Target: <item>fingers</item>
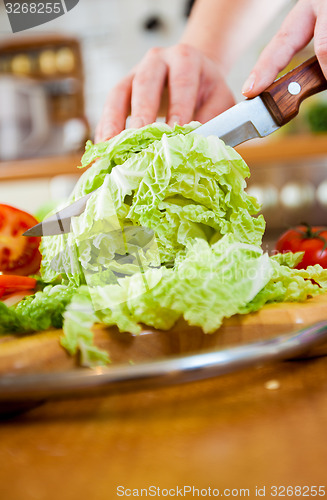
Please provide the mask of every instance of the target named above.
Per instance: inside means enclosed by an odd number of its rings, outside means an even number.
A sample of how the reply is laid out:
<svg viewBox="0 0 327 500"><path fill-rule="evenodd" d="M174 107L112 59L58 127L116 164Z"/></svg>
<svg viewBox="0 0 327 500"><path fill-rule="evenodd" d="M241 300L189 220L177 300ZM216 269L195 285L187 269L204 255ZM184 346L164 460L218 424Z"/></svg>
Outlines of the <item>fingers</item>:
<svg viewBox="0 0 327 500"><path fill-rule="evenodd" d="M96 131L95 141L107 140L122 131L125 127L128 114L131 108L130 127L137 128L154 122L157 117L165 86L168 86L169 101L166 119L170 127L177 123L182 125L191 121L194 117L195 111L198 119L204 122L234 104L234 99L226 84L216 63L191 46L180 44L167 49L151 49L137 67L109 93L102 116Z"/></svg>
<svg viewBox="0 0 327 500"><path fill-rule="evenodd" d="M306 46L313 36L315 23L315 15L309 0L299 0L295 7L291 11L284 21L280 29L263 51L242 89L242 93L247 97L254 97L267 88L273 82L280 71L285 68L295 54L305 46Z"/></svg>
<svg viewBox="0 0 327 500"><path fill-rule="evenodd" d="M167 67L161 55L162 49L151 49L138 67L133 80L131 103L131 113L130 126L133 128L138 128L155 121L160 105L161 97L165 83L167 74Z"/></svg>
<svg viewBox="0 0 327 500"><path fill-rule="evenodd" d="M96 131L96 141L103 140L110 138L124 129L129 109L131 109L130 126L134 128L138 128L155 121L157 117L165 85L168 78L169 105L167 115L167 122L171 125L188 123L192 119L197 100L201 69L201 56L194 48L181 44L168 49L152 48L146 55L131 75L121 82L109 93L102 117Z"/></svg>
<svg viewBox="0 0 327 500"><path fill-rule="evenodd" d="M95 142L98 142L107 140L121 132L125 127L126 119L128 115L130 107L131 92L133 75L127 75L117 86L112 89L107 98L100 122L97 126L95 134Z"/></svg>
<svg viewBox="0 0 327 500"><path fill-rule="evenodd" d="M169 58L170 63L169 68L168 80L169 102L167 118L168 125L172 126L176 123L180 125L188 123L192 120L196 104L199 88L201 64L199 54L192 47L180 44L172 51L168 52L166 57Z"/></svg>
<svg viewBox="0 0 327 500"><path fill-rule="evenodd" d="M316 13L317 17L315 29L314 34L314 46L316 54L322 70L327 80L327 6L325 0L321 0L320 2L317 2L317 9Z"/></svg>
<svg viewBox="0 0 327 500"><path fill-rule="evenodd" d="M211 95L204 101L203 105L199 107L195 114L194 119L202 123L205 123L216 116L229 108L235 104L235 100L233 95L226 83L223 81L221 81L220 85L217 85Z"/></svg>
<svg viewBox="0 0 327 500"><path fill-rule="evenodd" d="M162 93L166 78L167 70L166 65L160 55L161 49L152 49L130 75L126 77L111 90L107 98L101 118L96 128L95 137L95 142L107 140L116 135L125 129L127 117L131 109L130 127L138 128L155 121L159 107Z"/></svg>

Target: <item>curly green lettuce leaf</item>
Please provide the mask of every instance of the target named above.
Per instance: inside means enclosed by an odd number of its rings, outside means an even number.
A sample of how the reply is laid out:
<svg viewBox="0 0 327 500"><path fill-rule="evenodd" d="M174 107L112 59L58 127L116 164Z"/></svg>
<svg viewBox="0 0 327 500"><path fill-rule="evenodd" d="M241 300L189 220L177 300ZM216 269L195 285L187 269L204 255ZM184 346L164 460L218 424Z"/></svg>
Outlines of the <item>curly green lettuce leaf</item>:
<svg viewBox="0 0 327 500"><path fill-rule="evenodd" d="M64 313L64 322L63 326L64 334L61 338L61 344L72 356L79 352L80 358L80 364L83 366L91 366L107 364L110 360L107 352L96 347L94 343L94 336L92 330L92 326L96 323L97 319L87 287L80 287L70 303Z"/></svg>
<svg viewBox="0 0 327 500"><path fill-rule="evenodd" d="M289 261L292 266L297 264L301 258L302 254L293 254L293 260L289 253L285 261L284 256L287 254L280 254L270 258L273 270L272 277L265 287L243 308L242 314L259 310L264 305L268 303L293 302L301 302L315 296L326 292L327 288L327 269L322 268L320 265L310 266L306 269L295 269L286 265L285 262Z"/></svg>
<svg viewBox="0 0 327 500"><path fill-rule="evenodd" d="M51 327L57 328L61 328L63 324L63 314L67 306L71 300L76 290L71 286L61 285L48 285L41 291L26 297L15 306L8 308L4 303L0 302L0 333L11 332L16 332L21 333L46 330Z"/></svg>
<svg viewBox="0 0 327 500"><path fill-rule="evenodd" d="M157 263L173 263L179 254L185 255L187 243L200 237L211 244L227 234L233 234L240 242L260 245L265 225L263 216L255 217L260 207L255 199L244 192L249 171L247 165L234 149L227 146L216 137L206 138L191 132L198 124L194 123L184 127L169 128L166 124L153 124L138 130L126 130L116 138L101 145L88 146L85 162L96 161L79 180L71 198L71 202L99 187L91 196L82 215L73 219L73 233L43 238L42 247L43 258L42 271L44 279L50 281L60 274L77 285L86 283L85 275L96 271L100 263L103 269L109 269L117 253L113 236L121 229L131 225L148 228L154 232L158 252Z"/></svg>
<svg viewBox="0 0 327 500"><path fill-rule="evenodd" d="M19 321L15 312L12 308L8 308L4 303L0 301L0 334L5 334L9 332L12 333L18 331L19 331L20 326Z"/></svg>
<svg viewBox="0 0 327 500"><path fill-rule="evenodd" d="M277 253L273 255L272 255L271 259L281 265L284 265L288 267L293 268L295 267L301 262L303 258L304 252L285 252L283 253Z"/></svg>
<svg viewBox="0 0 327 500"><path fill-rule="evenodd" d="M144 276L140 273L121 279L117 285L106 285L97 292L102 295L104 307L98 314L101 322L110 325L116 324L122 330L137 333L141 330L141 323L160 329L170 329L179 317L183 317L190 325L200 326L205 332L212 332L218 329L224 318L237 313L268 283L272 272L271 264L267 254L263 254L260 247L239 242L233 235L227 235L211 246L206 241L199 239L188 245L186 256L177 263L174 269L163 269L158 280L159 269L147 270ZM148 289L144 288L144 277L147 281ZM157 280L154 284L150 280ZM141 293L136 293L141 288Z"/></svg>

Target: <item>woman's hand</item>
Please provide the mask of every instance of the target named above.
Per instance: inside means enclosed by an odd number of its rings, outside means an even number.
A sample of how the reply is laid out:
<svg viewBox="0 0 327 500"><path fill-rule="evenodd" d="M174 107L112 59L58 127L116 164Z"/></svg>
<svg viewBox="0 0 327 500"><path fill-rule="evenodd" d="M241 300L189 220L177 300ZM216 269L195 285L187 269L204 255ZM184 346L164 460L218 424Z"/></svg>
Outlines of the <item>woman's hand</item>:
<svg viewBox="0 0 327 500"><path fill-rule="evenodd" d="M242 91L246 97L253 97L257 95L267 88L273 82L280 71L286 67L296 53L306 46L314 36L314 49L322 70L327 79L327 0L298 0L298 2L285 19L280 29L263 51L244 85Z"/></svg>
<svg viewBox="0 0 327 500"><path fill-rule="evenodd" d="M175 122L181 125L189 122L193 119L204 123L234 104L234 98L226 83L218 62L206 56L199 50L189 45L180 43L169 48L154 48L150 50L132 72L116 85L108 95L102 116L96 130L95 142L106 140L122 131L125 127L127 117L130 111L130 127L138 128L155 121L158 115L163 93L166 86L168 91L168 103L166 117L167 123L172 126Z"/></svg>

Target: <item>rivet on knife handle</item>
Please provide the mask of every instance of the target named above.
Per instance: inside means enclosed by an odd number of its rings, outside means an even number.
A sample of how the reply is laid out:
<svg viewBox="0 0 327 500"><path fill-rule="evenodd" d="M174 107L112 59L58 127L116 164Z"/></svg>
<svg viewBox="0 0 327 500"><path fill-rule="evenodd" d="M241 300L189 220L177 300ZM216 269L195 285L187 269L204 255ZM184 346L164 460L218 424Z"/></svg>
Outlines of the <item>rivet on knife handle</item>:
<svg viewBox="0 0 327 500"><path fill-rule="evenodd" d="M327 82L322 72L316 57L314 56L305 62L277 80L263 92L260 96L269 110L278 125L281 126L287 123L298 114L300 105L303 100L312 95L327 89Z"/></svg>

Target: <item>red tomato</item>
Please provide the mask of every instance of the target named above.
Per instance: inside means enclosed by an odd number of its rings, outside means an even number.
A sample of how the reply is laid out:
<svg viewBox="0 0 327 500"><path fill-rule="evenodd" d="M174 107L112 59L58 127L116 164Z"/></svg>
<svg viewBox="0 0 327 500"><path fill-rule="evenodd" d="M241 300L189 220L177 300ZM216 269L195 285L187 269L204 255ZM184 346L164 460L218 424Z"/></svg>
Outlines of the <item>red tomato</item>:
<svg viewBox="0 0 327 500"><path fill-rule="evenodd" d="M33 278L24 276L8 275L0 275L0 300L6 303L10 298L12 301L12 297L17 297L17 302L22 299L25 295L29 295L35 289L37 281Z"/></svg>
<svg viewBox="0 0 327 500"><path fill-rule="evenodd" d="M320 264L323 268L327 268L327 227L315 226L311 227L307 225L301 225L291 229L282 234L278 240L276 246L276 250L281 253L284 253L288 251L295 252L305 252L302 260L296 267L299 269L304 269L311 265Z"/></svg>
<svg viewBox="0 0 327 500"><path fill-rule="evenodd" d="M41 255L39 251L40 237L26 237L21 234L39 222L34 217L26 212L15 208L8 205L0 204L0 271L4 274L27 275L35 273L39 270L41 259Z"/></svg>
<svg viewBox="0 0 327 500"><path fill-rule="evenodd" d="M35 278L17 275L0 275L0 290L4 290L5 294L6 293L19 290L27 290L35 288L37 282Z"/></svg>

